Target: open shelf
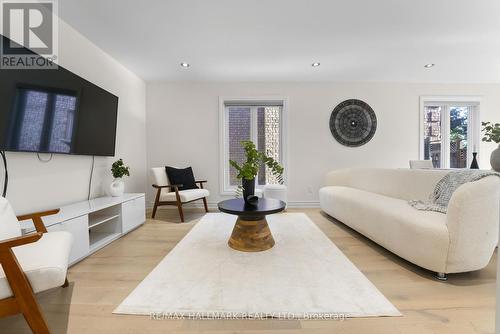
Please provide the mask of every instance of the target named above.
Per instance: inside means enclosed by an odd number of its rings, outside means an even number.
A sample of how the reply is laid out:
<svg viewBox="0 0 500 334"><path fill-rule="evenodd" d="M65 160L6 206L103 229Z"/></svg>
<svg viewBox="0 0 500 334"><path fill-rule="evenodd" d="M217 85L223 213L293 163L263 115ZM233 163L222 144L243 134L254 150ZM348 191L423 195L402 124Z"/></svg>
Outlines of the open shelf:
<svg viewBox="0 0 500 334"><path fill-rule="evenodd" d="M114 214L116 215L96 215L89 217L89 229L93 228L107 222L120 216L119 214Z"/></svg>
<svg viewBox="0 0 500 334"><path fill-rule="evenodd" d="M119 237L122 233L121 210L121 205L117 206L113 206L101 209L93 212L88 215L89 252L92 252L103 247Z"/></svg>
<svg viewBox="0 0 500 334"><path fill-rule="evenodd" d="M89 235L90 246L90 250L91 252L100 248L114 240L118 238L121 234L121 233L114 232L116 233L108 232L91 232Z"/></svg>

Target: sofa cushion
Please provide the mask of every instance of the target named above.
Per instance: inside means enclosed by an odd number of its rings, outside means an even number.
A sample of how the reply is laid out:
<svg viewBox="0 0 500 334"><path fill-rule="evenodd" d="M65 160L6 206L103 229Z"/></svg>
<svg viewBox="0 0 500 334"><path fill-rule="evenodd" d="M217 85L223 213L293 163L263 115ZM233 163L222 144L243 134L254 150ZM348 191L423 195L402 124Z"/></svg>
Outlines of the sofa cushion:
<svg viewBox="0 0 500 334"><path fill-rule="evenodd" d="M4 240L6 239L13 238L21 236L21 228L16 216L9 202L5 198L0 196L0 240Z"/></svg>
<svg viewBox="0 0 500 334"><path fill-rule="evenodd" d="M35 293L64 285L68 263L68 258L72 242L72 235L67 232L61 231L59 232L53 232L45 233L41 239L33 243L13 248L13 251L19 263L26 275ZM12 296L12 291L2 268L0 268L0 300Z"/></svg>
<svg viewBox="0 0 500 334"><path fill-rule="evenodd" d="M190 189L188 190L183 190L179 191L181 202L187 202L206 197L208 197L210 193L207 189ZM160 201L176 201L176 193L174 192L170 192L165 188L161 190L160 197Z"/></svg>
<svg viewBox="0 0 500 334"><path fill-rule="evenodd" d="M320 201L322 210L391 251L413 263L437 272L444 272L449 245L449 235L446 223L446 215L442 213L416 210L403 200L344 186L331 186L320 189Z"/></svg>

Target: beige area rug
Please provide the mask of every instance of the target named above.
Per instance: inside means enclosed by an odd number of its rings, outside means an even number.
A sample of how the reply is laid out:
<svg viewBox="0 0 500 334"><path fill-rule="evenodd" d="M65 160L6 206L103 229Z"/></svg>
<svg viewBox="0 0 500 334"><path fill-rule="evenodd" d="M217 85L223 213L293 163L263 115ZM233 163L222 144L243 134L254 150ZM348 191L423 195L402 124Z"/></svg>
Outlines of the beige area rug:
<svg viewBox="0 0 500 334"><path fill-rule="evenodd" d="M237 217L221 213L208 213L198 223L117 308L114 313L170 317L245 318L330 319L349 317L401 316L398 311L304 213L287 213L271 215L267 219L276 243L272 249L257 253L246 253L233 250L226 245Z"/></svg>

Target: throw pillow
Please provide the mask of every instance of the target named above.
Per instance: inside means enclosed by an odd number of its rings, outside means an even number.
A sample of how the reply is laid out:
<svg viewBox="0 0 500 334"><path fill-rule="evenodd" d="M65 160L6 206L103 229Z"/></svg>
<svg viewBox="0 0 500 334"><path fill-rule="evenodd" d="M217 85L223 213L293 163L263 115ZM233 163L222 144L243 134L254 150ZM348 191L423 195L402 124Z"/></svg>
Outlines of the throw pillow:
<svg viewBox="0 0 500 334"><path fill-rule="evenodd" d="M196 189L198 188L195 183L194 175L191 167L180 169L172 167L166 166L166 173L171 185L181 184L183 186L178 188L180 189L178 190Z"/></svg>

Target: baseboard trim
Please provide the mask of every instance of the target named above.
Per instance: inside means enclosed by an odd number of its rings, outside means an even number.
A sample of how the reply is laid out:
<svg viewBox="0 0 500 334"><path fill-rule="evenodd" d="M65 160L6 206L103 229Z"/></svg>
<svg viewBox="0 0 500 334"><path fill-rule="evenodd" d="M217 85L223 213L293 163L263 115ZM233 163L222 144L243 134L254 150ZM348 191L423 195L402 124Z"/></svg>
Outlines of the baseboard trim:
<svg viewBox="0 0 500 334"><path fill-rule="evenodd" d="M320 206L319 201L290 201L286 204L288 208L319 208ZM189 208L204 208L202 201L200 203L195 202L193 203L188 203L182 207ZM162 206L157 208L159 210L177 210L177 206ZM218 209L217 202L208 202L209 209ZM153 203L148 203L147 210L151 211L153 207Z"/></svg>
<svg viewBox="0 0 500 334"><path fill-rule="evenodd" d="M287 206L291 208L320 208L320 204L319 201L291 201L287 203Z"/></svg>

